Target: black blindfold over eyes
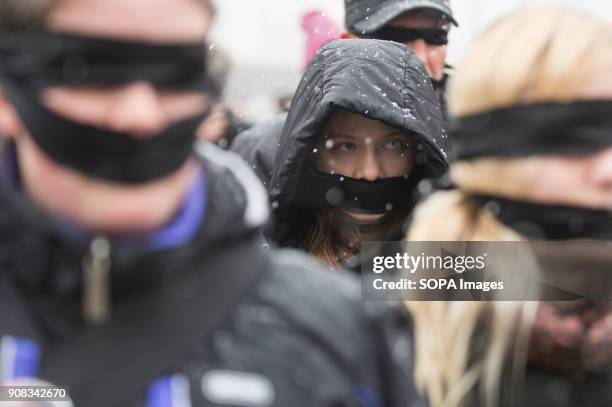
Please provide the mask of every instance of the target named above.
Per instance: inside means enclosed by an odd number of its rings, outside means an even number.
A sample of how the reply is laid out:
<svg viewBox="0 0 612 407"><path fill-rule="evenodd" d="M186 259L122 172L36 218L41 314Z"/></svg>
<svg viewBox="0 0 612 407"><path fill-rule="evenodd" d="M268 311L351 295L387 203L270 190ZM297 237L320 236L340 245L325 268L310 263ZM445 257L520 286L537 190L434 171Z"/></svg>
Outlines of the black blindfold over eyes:
<svg viewBox="0 0 612 407"><path fill-rule="evenodd" d="M38 87L57 85L64 86L113 86L140 81L144 81L161 88L206 90L210 82L206 78L206 55L204 41L190 43L160 44L75 35L45 31L0 31L0 74L9 78L19 80Z"/></svg>
<svg viewBox="0 0 612 407"><path fill-rule="evenodd" d="M448 42L448 31L440 28L409 28L392 27L388 26L381 29L368 35L368 38L391 41L401 43L405 43L421 39L431 45L446 45Z"/></svg>
<svg viewBox="0 0 612 407"><path fill-rule="evenodd" d="M457 158L461 160L470 160L488 157L514 158L541 155L567 155L571 156L592 154L612 147L612 100L593 100L591 101L575 101L567 103L553 102L543 102L502 108L454 119L449 126Z"/></svg>

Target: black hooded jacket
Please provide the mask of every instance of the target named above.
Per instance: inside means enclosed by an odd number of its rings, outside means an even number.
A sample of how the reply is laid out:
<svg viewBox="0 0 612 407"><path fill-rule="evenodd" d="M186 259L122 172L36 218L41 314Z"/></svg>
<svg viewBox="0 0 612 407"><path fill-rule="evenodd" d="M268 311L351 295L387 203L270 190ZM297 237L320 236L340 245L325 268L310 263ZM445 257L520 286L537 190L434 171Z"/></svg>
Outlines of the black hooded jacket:
<svg viewBox="0 0 612 407"><path fill-rule="evenodd" d="M204 223L189 242L173 249L156 249L111 247L109 273L112 315L109 321L99 326L86 323L81 316L84 260L88 259L88 241L63 230L34 208L1 176L0 191L0 338L17 337L35 341L42 348L38 378L57 385L67 386L76 407L145 406L144 399L151 382L161 376L181 374L189 385L192 406L403 406L420 404L411 380L411 342L405 320L389 310L361 303L359 285L347 274L322 271L302 254L284 251L273 253L263 247L259 231L267 216L267 199L254 174L236 157L209 145L201 147L199 156L204 168L207 196Z"/></svg>
<svg viewBox="0 0 612 407"><path fill-rule="evenodd" d="M445 123L445 127L447 128L450 121L450 115L448 109L446 97L447 85L450 78L449 73L445 72L441 80L439 81L432 81L434 86L434 90L437 96Z"/></svg>
<svg viewBox="0 0 612 407"><path fill-rule="evenodd" d="M425 177L440 177L446 170L450 147L444 126L443 116L429 77L417 55L401 44L385 41L359 39L355 40L338 40L327 43L319 52L307 69L295 95L283 131L275 159L270 187L271 200L275 211L275 226L271 238L282 245L297 241L293 233L300 228L294 223L300 220L291 215L296 199L307 160L311 155L321 127L335 109L340 109L382 122L390 126L416 135L419 145L417 161L425 167ZM408 200L412 191L407 191Z"/></svg>
<svg viewBox="0 0 612 407"><path fill-rule="evenodd" d="M283 112L272 118L256 125L238 134L231 145L230 150L244 159L251 167L265 187L268 188L274 163L276 151L279 145L280 136L287 116L287 112Z"/></svg>

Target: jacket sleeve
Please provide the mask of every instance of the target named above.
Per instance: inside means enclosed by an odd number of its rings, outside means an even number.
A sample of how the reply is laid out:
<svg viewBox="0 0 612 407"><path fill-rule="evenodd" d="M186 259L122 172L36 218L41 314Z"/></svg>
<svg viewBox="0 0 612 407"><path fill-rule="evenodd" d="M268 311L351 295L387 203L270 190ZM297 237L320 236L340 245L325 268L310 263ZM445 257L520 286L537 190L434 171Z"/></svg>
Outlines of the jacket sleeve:
<svg viewBox="0 0 612 407"><path fill-rule="evenodd" d="M414 374L414 343L412 325L407 312L400 304L378 303L364 303L370 321L373 346L376 350L377 362L376 366L382 405L392 407L424 407L428 404L419 394L415 387ZM361 401L365 407L373 404ZM361 400L362 396L357 396Z"/></svg>
<svg viewBox="0 0 612 407"><path fill-rule="evenodd" d="M242 157L256 174L265 187L269 186L273 166L277 147L279 143L286 115L282 114L266 122L261 123L239 134L234 140L231 146L231 151Z"/></svg>

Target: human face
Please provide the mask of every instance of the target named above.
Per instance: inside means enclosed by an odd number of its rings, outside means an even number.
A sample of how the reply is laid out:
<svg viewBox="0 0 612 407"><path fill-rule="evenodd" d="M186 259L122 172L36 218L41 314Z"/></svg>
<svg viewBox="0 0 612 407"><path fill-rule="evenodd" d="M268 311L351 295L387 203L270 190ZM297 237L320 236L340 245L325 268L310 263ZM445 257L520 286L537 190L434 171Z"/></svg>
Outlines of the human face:
<svg viewBox="0 0 612 407"><path fill-rule="evenodd" d="M337 111L331 115L323 127L317 147L317 158L318 166L321 171L342 175L353 178L374 181L385 178L397 177L408 175L413 169L415 162L415 147L412 139L396 129L376 120L369 119L357 114L341 111ZM376 220L385 215L349 214L362 221Z"/></svg>
<svg viewBox="0 0 612 407"><path fill-rule="evenodd" d="M105 233L138 233L155 229L167 221L179 207L186 192L197 172L195 163L189 160L178 171L163 178L143 185L127 186L87 177L50 160L31 139L10 101L0 94L0 131L16 142L20 168L25 188L35 203L53 214L88 229ZM192 42L203 41L209 26L211 17L207 9L196 0L62 0L50 11L45 23L52 30L93 36L158 43ZM104 88L58 86L44 89L40 95L42 103L57 114L74 121L127 133L138 138L150 137L172 123L204 111L208 102L202 93L190 91L162 91L145 82L135 82L120 86Z"/></svg>
<svg viewBox="0 0 612 407"><path fill-rule="evenodd" d="M538 157L538 176L534 177L531 190L532 198L538 202L553 204L560 204L597 209L612 210L612 147L598 153L582 157ZM612 138L612 128L610 134Z"/></svg>
<svg viewBox="0 0 612 407"><path fill-rule="evenodd" d="M48 26L53 30L73 32L79 34L162 43L203 41L210 23L208 11L197 4L197 0L179 0L174 2L166 0L63 0L50 14L47 20ZM42 94L42 100L50 109L69 119L143 137L151 136L171 123L193 115L203 110L205 102L203 93L192 91L161 91L144 82L136 82L125 86L108 88L58 87L47 88Z"/></svg>
<svg viewBox="0 0 612 407"><path fill-rule="evenodd" d="M465 186L469 189L487 194L500 195L542 204L570 206L604 210L612 210L612 148L608 148L587 155L547 156L533 156L528 158L499 160L495 159L483 160L479 163L455 163L451 169L451 176L461 185ZM612 62L598 69L591 79L578 89L573 89L573 100L612 100ZM479 185L479 179L486 179L485 183ZM612 138L612 128L607 130ZM487 174L486 178L481 174Z"/></svg>
<svg viewBox="0 0 612 407"><path fill-rule="evenodd" d="M418 55L424 65L430 77L434 80L442 80L444 72L443 73L447 53L447 49L446 45L437 45L429 44L422 39L418 39L404 44ZM408 29L421 28L441 28L448 31L450 27L449 23L443 19L442 14L434 10L424 9L417 9L403 14L397 17L390 22L388 26Z"/></svg>
<svg viewBox="0 0 612 407"><path fill-rule="evenodd" d="M561 204L598 209L612 210L612 147L587 156L569 157L537 157L537 176L533 177L533 182L531 190L532 198L539 202ZM592 79L582 86L576 97L580 99L593 100L612 100L612 61L602 64ZM609 131L612 138L612 127Z"/></svg>

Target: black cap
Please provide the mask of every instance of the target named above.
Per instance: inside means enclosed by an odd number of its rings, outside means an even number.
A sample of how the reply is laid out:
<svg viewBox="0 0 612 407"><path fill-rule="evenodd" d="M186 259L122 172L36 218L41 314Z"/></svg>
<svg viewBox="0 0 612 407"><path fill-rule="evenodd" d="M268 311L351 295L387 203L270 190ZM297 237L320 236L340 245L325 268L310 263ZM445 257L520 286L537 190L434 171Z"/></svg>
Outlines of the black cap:
<svg viewBox="0 0 612 407"><path fill-rule="evenodd" d="M406 12L417 9L432 9L441 12L453 25L458 26L457 22L454 18L449 0L344 0L345 4L345 24L347 29L351 32L357 35L368 34L378 30L383 27L396 17Z"/></svg>

